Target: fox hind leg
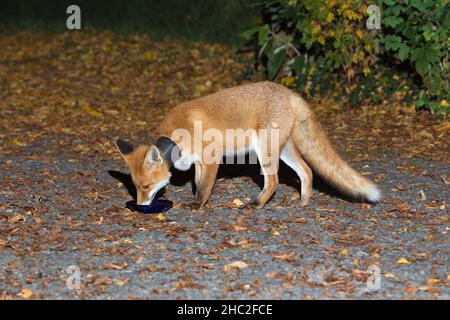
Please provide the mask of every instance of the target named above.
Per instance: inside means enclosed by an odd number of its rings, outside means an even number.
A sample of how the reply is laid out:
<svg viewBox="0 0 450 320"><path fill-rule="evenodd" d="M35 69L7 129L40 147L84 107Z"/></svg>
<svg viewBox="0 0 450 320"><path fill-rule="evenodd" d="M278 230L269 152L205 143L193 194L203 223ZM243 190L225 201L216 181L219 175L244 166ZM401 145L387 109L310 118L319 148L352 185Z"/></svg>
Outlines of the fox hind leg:
<svg viewBox="0 0 450 320"><path fill-rule="evenodd" d="M258 196L255 202L255 206L258 208L262 208L269 199L271 198L275 191L278 184L278 173L277 175L279 158L278 155L274 154L273 151L268 154L262 151L262 141L258 141L254 149L257 155L258 159L260 163L261 169L264 175L264 185L263 189Z"/></svg>
<svg viewBox="0 0 450 320"><path fill-rule="evenodd" d="M195 196L197 199L198 190L198 186L199 186L202 174L202 166L200 162L196 162L194 163L195 171Z"/></svg>
<svg viewBox="0 0 450 320"><path fill-rule="evenodd" d="M312 194L312 171L308 165L304 161L295 145L290 140L283 149L280 156L281 160L294 170L300 179L301 183L301 205L303 206L307 205L310 198Z"/></svg>

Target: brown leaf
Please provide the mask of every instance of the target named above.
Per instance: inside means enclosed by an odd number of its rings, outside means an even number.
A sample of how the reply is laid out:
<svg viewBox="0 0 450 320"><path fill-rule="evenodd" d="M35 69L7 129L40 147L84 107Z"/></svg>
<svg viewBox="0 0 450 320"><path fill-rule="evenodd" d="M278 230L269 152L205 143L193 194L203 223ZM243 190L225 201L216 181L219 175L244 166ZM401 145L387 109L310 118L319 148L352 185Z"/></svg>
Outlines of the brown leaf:
<svg viewBox="0 0 450 320"><path fill-rule="evenodd" d="M277 254L273 253L272 256L275 259L281 261L291 261L295 260L294 257L295 253L293 252L288 252L284 253L281 253Z"/></svg>
<svg viewBox="0 0 450 320"><path fill-rule="evenodd" d="M294 223L299 223L303 224L307 223L307 219L303 217L299 217L301 218L296 218L291 221Z"/></svg>
<svg viewBox="0 0 450 320"><path fill-rule="evenodd" d="M248 264L242 261L235 261L231 263L224 266L224 271L239 270L243 269L248 267Z"/></svg>
<svg viewBox="0 0 450 320"><path fill-rule="evenodd" d="M122 262L124 263L114 264L111 263L103 265L103 269L116 270L122 270L127 268L128 266L129 265L125 262Z"/></svg>

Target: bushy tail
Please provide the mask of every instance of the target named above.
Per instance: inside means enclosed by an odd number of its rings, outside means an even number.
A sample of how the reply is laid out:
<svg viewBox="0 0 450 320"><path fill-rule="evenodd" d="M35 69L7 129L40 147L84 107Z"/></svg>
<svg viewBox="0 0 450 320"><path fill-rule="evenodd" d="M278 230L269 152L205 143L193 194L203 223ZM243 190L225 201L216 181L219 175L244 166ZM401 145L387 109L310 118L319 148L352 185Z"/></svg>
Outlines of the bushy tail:
<svg viewBox="0 0 450 320"><path fill-rule="evenodd" d="M379 201L382 197L381 193L375 184L356 171L337 154L332 146L319 122L315 118L311 112L306 119L298 119L297 118L292 137L301 154L310 167L325 180L340 191L355 198L364 199L373 202Z"/></svg>

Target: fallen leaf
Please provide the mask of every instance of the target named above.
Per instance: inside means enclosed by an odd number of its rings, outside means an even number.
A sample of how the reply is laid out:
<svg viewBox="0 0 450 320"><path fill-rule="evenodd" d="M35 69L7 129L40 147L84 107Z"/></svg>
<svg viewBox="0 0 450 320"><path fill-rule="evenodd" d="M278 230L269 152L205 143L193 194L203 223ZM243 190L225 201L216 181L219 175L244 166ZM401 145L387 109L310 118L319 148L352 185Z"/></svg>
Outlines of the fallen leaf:
<svg viewBox="0 0 450 320"><path fill-rule="evenodd" d="M231 263L224 266L224 271L239 270L243 269L248 267L248 264L242 261L235 261Z"/></svg>
<svg viewBox="0 0 450 320"><path fill-rule="evenodd" d="M158 214L153 217L160 221L165 221L166 219L166 217L161 213Z"/></svg>
<svg viewBox="0 0 450 320"><path fill-rule="evenodd" d="M113 263L103 265L103 269L107 269L122 270L128 267L128 264L125 262L124 262L120 264L111 264Z"/></svg>
<svg viewBox="0 0 450 320"><path fill-rule="evenodd" d="M411 262L404 258L400 258L395 262L398 264L410 264Z"/></svg>
<svg viewBox="0 0 450 320"><path fill-rule="evenodd" d="M425 282L429 285L433 285L438 284L442 281L440 279L436 278L432 278L430 279L429 279Z"/></svg>
<svg viewBox="0 0 450 320"><path fill-rule="evenodd" d="M300 194L298 192L294 192L291 197L291 201L294 201L300 199Z"/></svg>
<svg viewBox="0 0 450 320"><path fill-rule="evenodd" d="M421 189L420 192L420 201L426 201L427 199L427 198L424 191Z"/></svg>
<svg viewBox="0 0 450 320"><path fill-rule="evenodd" d="M8 220L9 223L15 223L20 221L21 222L27 221L26 220L25 216L22 215L22 214L18 214L14 216L9 219Z"/></svg>
<svg viewBox="0 0 450 320"><path fill-rule="evenodd" d="M143 256L139 256L135 261L135 264L141 264L143 262L144 258Z"/></svg>
<svg viewBox="0 0 450 320"><path fill-rule="evenodd" d="M271 279L276 279L291 280L288 278L292 278L292 276L278 272L270 272L265 275L266 278Z"/></svg>
<svg viewBox="0 0 450 320"><path fill-rule="evenodd" d="M129 282L129 279L113 279L113 281L116 285L121 286L122 286Z"/></svg>
<svg viewBox="0 0 450 320"><path fill-rule="evenodd" d="M292 260L295 254L293 251L292 253L288 253L272 254L272 257L277 260L281 261Z"/></svg>
<svg viewBox="0 0 450 320"><path fill-rule="evenodd" d="M22 290L20 294L21 297L25 299L29 299L33 294L32 290L26 288L22 289Z"/></svg>
<svg viewBox="0 0 450 320"><path fill-rule="evenodd" d="M410 295L412 295L416 294L416 293L418 289L415 287L414 287L409 286L405 288L405 292Z"/></svg>
<svg viewBox="0 0 450 320"><path fill-rule="evenodd" d="M303 217L299 217L301 218L296 218L291 221L294 223L299 223L303 224L307 223L307 219Z"/></svg>

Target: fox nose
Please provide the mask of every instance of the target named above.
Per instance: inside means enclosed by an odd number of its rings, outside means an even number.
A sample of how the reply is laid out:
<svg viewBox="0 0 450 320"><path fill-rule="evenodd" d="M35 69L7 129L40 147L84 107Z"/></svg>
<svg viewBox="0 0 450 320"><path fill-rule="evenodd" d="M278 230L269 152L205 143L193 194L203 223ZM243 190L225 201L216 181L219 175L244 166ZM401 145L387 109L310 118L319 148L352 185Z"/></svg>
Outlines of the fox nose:
<svg viewBox="0 0 450 320"><path fill-rule="evenodd" d="M146 200L140 201L138 199L137 204L140 205L148 205L152 202L150 200Z"/></svg>
<svg viewBox="0 0 450 320"><path fill-rule="evenodd" d="M144 203L147 199L146 197L142 197L144 196L140 193L138 193L137 198L137 204L140 205L144 205Z"/></svg>
<svg viewBox="0 0 450 320"><path fill-rule="evenodd" d="M149 194L145 193L138 193L137 198L137 204L140 205L149 205L151 203L152 199L150 199Z"/></svg>

